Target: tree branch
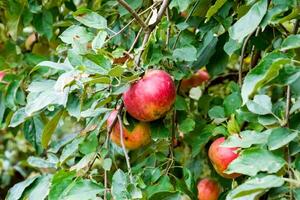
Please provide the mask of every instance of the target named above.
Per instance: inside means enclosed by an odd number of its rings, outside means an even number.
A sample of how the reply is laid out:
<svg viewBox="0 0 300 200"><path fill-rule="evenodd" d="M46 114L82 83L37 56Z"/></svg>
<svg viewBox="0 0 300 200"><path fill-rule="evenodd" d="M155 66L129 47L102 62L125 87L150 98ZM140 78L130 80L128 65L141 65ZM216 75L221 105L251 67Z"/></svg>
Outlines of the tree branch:
<svg viewBox="0 0 300 200"><path fill-rule="evenodd" d="M155 27L161 20L169 4L169 0L163 0L162 4L158 12L156 20L153 24L150 25L151 32Z"/></svg>
<svg viewBox="0 0 300 200"><path fill-rule="evenodd" d="M133 183L133 179L131 171L130 160L129 156L128 156L124 142L123 124L120 114L117 115L117 116L120 129L120 138L121 144L125 157L128 170L130 181L132 183Z"/></svg>
<svg viewBox="0 0 300 200"><path fill-rule="evenodd" d="M120 4L130 13L131 13L133 17L134 17L144 30L147 30L148 28L148 27L136 12L136 11L132 9L128 3L123 0L117 0L119 3Z"/></svg>

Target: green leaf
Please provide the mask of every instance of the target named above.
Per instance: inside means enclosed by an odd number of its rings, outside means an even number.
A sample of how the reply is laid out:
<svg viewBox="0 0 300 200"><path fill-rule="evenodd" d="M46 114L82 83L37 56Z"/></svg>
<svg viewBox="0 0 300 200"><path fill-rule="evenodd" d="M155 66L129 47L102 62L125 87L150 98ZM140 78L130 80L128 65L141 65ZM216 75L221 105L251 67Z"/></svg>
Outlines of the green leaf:
<svg viewBox="0 0 300 200"><path fill-rule="evenodd" d="M70 168L71 171L76 170L74 171L78 172L83 169L84 169L91 163L94 158L95 158L96 154L97 153L93 152L91 153L86 155L77 163Z"/></svg>
<svg viewBox="0 0 300 200"><path fill-rule="evenodd" d="M103 162L102 166L104 170L109 171L111 168L112 164L112 160L109 158L107 158L103 160Z"/></svg>
<svg viewBox="0 0 300 200"><path fill-rule="evenodd" d="M216 37L213 31L209 31L204 37L203 41L200 45L197 50L196 61L193 63L194 69L199 69L199 68L208 64L211 58L214 54L216 51L216 46L218 42L218 37Z"/></svg>
<svg viewBox="0 0 300 200"><path fill-rule="evenodd" d="M208 113L209 117L213 119L224 118L225 118L225 111L223 107L221 106L215 106L211 108Z"/></svg>
<svg viewBox="0 0 300 200"><path fill-rule="evenodd" d="M50 183L52 178L52 175L46 175L39 177L37 181L37 185L33 188L29 195L28 199L31 200L44 200L47 196L49 192Z"/></svg>
<svg viewBox="0 0 300 200"><path fill-rule="evenodd" d="M28 116L27 115L25 111L25 108L21 108L17 110L13 115L10 122L9 127L15 127L19 125L25 121Z"/></svg>
<svg viewBox="0 0 300 200"><path fill-rule="evenodd" d="M258 172L262 172L275 173L279 171L285 164L285 160L282 158L273 154L269 151L265 149L257 148L250 148L243 151L240 154L238 158L231 162L226 171L226 173L230 174L235 173L239 173L251 176L255 176Z"/></svg>
<svg viewBox="0 0 300 200"><path fill-rule="evenodd" d="M226 0L217 0L214 5L210 7L206 14L206 19L207 17L206 21L209 21L212 16L216 14L221 7L228 1Z"/></svg>
<svg viewBox="0 0 300 200"><path fill-rule="evenodd" d="M33 113L45 108L46 107L53 104L66 106L68 96L69 88L65 88L63 91L59 91L55 90L55 86L56 82L52 80L44 80L42 81L35 81L30 84L28 88L29 94L27 97L27 104L25 107L25 111L29 116L33 114Z"/></svg>
<svg viewBox="0 0 300 200"><path fill-rule="evenodd" d="M261 144L265 144L268 142L268 138L270 133L270 131L266 131L261 133L260 132L245 130L247 131L241 131L239 135L235 134L228 137L226 140L221 146L226 147L235 147L248 148L252 146L252 145Z"/></svg>
<svg viewBox="0 0 300 200"><path fill-rule="evenodd" d="M283 51L285 51L291 49L300 48L300 34L296 35L291 35L289 36L282 42L280 50Z"/></svg>
<svg viewBox="0 0 300 200"><path fill-rule="evenodd" d="M228 193L226 200L254 200L258 199L261 195L267 192L270 188L279 187L283 185L284 183L283 179L277 176L273 175L259 175L259 176L251 178Z"/></svg>
<svg viewBox="0 0 300 200"><path fill-rule="evenodd" d="M44 61L40 62L37 66L41 67L42 66L47 67L58 70L69 71L74 70L74 68L68 63L58 63L50 61ZM37 70L36 66L31 72L31 73L36 70Z"/></svg>
<svg viewBox="0 0 300 200"><path fill-rule="evenodd" d="M78 152L79 143L80 145L84 139L83 137L78 137L80 138L75 138L72 142L68 144L64 147L60 157L60 162L63 163L75 155L76 152Z"/></svg>
<svg viewBox="0 0 300 200"><path fill-rule="evenodd" d="M52 135L55 131L59 121L64 111L65 110L60 110L60 111L56 113L54 117L48 122L44 128L41 139L41 143L43 147L43 148L47 148L48 145L50 140L51 140Z"/></svg>
<svg viewBox="0 0 300 200"><path fill-rule="evenodd" d="M56 200L61 199L62 196L65 189L68 188L73 181L73 179L75 176L75 172L67 172L62 170L57 172L56 172L53 177L50 188L50 190L48 198L50 200Z"/></svg>
<svg viewBox="0 0 300 200"><path fill-rule="evenodd" d="M195 126L195 124L196 124L194 120L190 118L187 118L185 119L181 122L180 122L179 126L179 130L183 132L184 133L188 133L194 130Z"/></svg>
<svg viewBox="0 0 300 200"><path fill-rule="evenodd" d="M20 85L20 81L16 80L13 80L11 83L10 82L6 91L5 101L5 105L12 110L16 110L17 106L16 108L16 100L15 100L17 95L17 91Z"/></svg>
<svg viewBox="0 0 300 200"><path fill-rule="evenodd" d="M38 157L30 156L29 156L27 160L28 164L31 166L38 168L51 168L55 169L56 167L56 163L48 161Z"/></svg>
<svg viewBox="0 0 300 200"><path fill-rule="evenodd" d="M107 36L108 35L106 31L99 31L95 38L93 39L92 44L92 49L96 52L100 49L102 48L105 43L105 40Z"/></svg>
<svg viewBox="0 0 300 200"><path fill-rule="evenodd" d="M187 110L187 106L186 102L184 98L178 95L176 97L175 105L175 109L178 110Z"/></svg>
<svg viewBox="0 0 300 200"><path fill-rule="evenodd" d="M169 6L171 10L173 7L179 8L177 9L181 12L182 12L186 10L192 1L190 0L175 0L171 1L171 2Z"/></svg>
<svg viewBox="0 0 300 200"><path fill-rule="evenodd" d="M120 66L117 66L113 68L108 72L109 77L110 76L115 77L119 77L123 74L124 70L124 68Z"/></svg>
<svg viewBox="0 0 300 200"><path fill-rule="evenodd" d="M127 190L128 182L128 180L126 174L120 169L118 169L114 174L112 178L112 184L111 189L112 195L114 199L123 200L129 200L129 194Z"/></svg>
<svg viewBox="0 0 300 200"><path fill-rule="evenodd" d="M242 103L241 97L239 93L237 92L235 92L231 94L225 98L223 103L224 107L224 110L226 114L226 116L228 116L234 113L237 109L241 107Z"/></svg>
<svg viewBox="0 0 300 200"><path fill-rule="evenodd" d="M52 13L48 10L43 10L43 12L42 13L37 15L33 20L33 24L39 34L44 35L50 40L52 38L53 34L53 24L54 22Z"/></svg>
<svg viewBox="0 0 300 200"><path fill-rule="evenodd" d="M20 199L22 195L26 188L30 186L38 177L37 175L36 177L30 178L23 181L13 186L8 192L7 197L6 195L6 200L16 200Z"/></svg>
<svg viewBox="0 0 300 200"><path fill-rule="evenodd" d="M76 25L72 25L62 33L59 37L64 43L69 44L75 44L75 42L79 42L78 41L83 44L88 42L93 39L93 34L87 31L84 27Z"/></svg>
<svg viewBox="0 0 300 200"><path fill-rule="evenodd" d="M107 28L107 20L103 17L95 12L92 11L85 8L77 10L75 13L73 13L75 19L80 22L86 26L93 28L99 29L103 29Z"/></svg>
<svg viewBox="0 0 300 200"><path fill-rule="evenodd" d="M152 199L153 200L157 198L152 198L155 194L163 192L170 192L174 190L173 186L170 181L170 178L167 176L162 176L157 183L157 184L149 186L146 189L146 191L148 199Z"/></svg>
<svg viewBox="0 0 300 200"><path fill-rule="evenodd" d="M268 140L268 144L269 150L275 150L280 148L286 145L296 138L298 136L298 132L291 132L289 129L285 128L275 128L277 129L273 129L270 136Z"/></svg>
<svg viewBox="0 0 300 200"><path fill-rule="evenodd" d="M286 55L281 53L273 52L264 57L257 66L248 73L245 78L244 82L242 86L241 93L244 105L248 100L251 94L255 92L261 87L273 79L277 76L282 66L290 61Z"/></svg>
<svg viewBox="0 0 300 200"><path fill-rule="evenodd" d="M96 199L97 195L102 194L104 190L104 188L98 184L90 180L79 180L74 183L72 183L71 187L70 187L64 191L64 192L60 199L67 200L81 200L85 199L90 200Z"/></svg>
<svg viewBox="0 0 300 200"><path fill-rule="evenodd" d="M266 0L260 0L252 6L250 10L247 13L247 14L242 17L231 27L230 27L228 31L231 38L240 42L248 35L252 33L258 26L266 13L268 5L268 1ZM251 22L251 23L248 22L252 21Z"/></svg>
<svg viewBox="0 0 300 200"><path fill-rule="evenodd" d="M167 129L163 122L164 121L158 120L150 123L151 135L152 139L156 140L157 139L164 138L168 138L170 136L170 132L168 128Z"/></svg>
<svg viewBox="0 0 300 200"><path fill-rule="evenodd" d="M188 46L186 47L178 48L173 51L173 57L176 59L184 61L194 61L196 60L196 56L197 52L196 48L192 46Z"/></svg>
<svg viewBox="0 0 300 200"><path fill-rule="evenodd" d="M254 101L250 100L246 103L247 107L251 112L256 114L261 115L271 114L272 112L272 105L271 98L269 96L265 95L256 95L253 100Z"/></svg>

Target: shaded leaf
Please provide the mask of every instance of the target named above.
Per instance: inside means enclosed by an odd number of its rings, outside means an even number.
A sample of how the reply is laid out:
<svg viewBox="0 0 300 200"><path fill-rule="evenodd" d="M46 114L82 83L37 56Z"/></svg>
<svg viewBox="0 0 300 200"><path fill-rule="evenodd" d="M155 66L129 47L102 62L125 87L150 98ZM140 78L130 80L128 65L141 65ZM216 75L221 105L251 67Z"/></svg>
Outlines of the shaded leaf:
<svg viewBox="0 0 300 200"><path fill-rule="evenodd" d="M280 148L286 145L296 138L298 136L298 132L291 132L289 129L285 128L277 128L272 130L270 136L268 140L268 144L269 150L275 150Z"/></svg>

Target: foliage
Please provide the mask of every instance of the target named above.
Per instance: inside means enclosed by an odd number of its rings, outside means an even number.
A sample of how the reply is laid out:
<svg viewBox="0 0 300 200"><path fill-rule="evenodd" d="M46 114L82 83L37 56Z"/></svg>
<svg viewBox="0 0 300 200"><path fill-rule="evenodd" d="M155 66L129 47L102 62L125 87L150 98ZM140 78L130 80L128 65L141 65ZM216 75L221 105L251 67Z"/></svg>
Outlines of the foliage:
<svg viewBox="0 0 300 200"><path fill-rule="evenodd" d="M247 0L243 1L223 0L172 0L138 1L126 0L130 8L138 12L138 19L116 0L58 0L2 0L0 4L0 71L6 74L0 84L0 198L6 196L6 200L29 199L69 200L82 199L151 199L197 199L196 185L198 180L209 177L217 180L223 189L220 199L294 199L300 199L300 143L299 139L300 101L300 65L299 0ZM150 124L152 139L150 144L137 150L127 151L111 142L108 137L111 127L107 127L106 121L111 111L116 108L121 112L123 123L130 128L131 121L123 108L121 94L149 69L162 69L171 74L178 89L182 79L189 77L200 68L206 68L211 78L208 82L192 89L187 94L178 90L175 104L165 117ZM208 160L207 151L212 141L221 136L227 137L224 147L239 147L239 157L228 166L227 173L242 173L240 177L234 180L223 178L217 174ZM167 4L167 10L162 9Z"/></svg>

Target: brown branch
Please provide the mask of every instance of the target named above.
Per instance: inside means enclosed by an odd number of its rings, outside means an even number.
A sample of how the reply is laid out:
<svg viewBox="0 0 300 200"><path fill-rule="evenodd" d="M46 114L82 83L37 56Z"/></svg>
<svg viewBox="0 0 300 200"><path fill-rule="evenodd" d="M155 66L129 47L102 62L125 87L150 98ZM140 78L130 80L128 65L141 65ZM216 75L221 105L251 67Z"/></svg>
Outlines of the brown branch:
<svg viewBox="0 0 300 200"><path fill-rule="evenodd" d="M120 4L130 13L132 14L132 15L145 31L146 29L147 31L148 27L145 23L136 12L136 11L132 9L128 3L123 0L117 0L119 3Z"/></svg>
<svg viewBox="0 0 300 200"><path fill-rule="evenodd" d="M129 156L128 156L126 148L124 142L123 124L120 114L117 115L117 116L120 129L120 138L121 144L125 157L128 171L130 182L133 183L133 179L131 171L130 160Z"/></svg>
<svg viewBox="0 0 300 200"><path fill-rule="evenodd" d="M145 47L150 37L151 33L151 31L149 31L145 32L145 33L142 45L137 57L136 61L136 65L139 66L141 61L141 57L145 49Z"/></svg>

